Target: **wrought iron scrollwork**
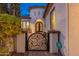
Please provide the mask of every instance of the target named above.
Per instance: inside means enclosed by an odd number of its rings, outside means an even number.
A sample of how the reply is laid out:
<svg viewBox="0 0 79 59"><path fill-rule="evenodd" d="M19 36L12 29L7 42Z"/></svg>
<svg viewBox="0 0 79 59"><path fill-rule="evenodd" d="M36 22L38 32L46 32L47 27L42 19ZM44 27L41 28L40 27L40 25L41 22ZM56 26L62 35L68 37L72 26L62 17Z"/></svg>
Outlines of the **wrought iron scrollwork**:
<svg viewBox="0 0 79 59"><path fill-rule="evenodd" d="M38 33L34 33L31 35L30 36L28 39L28 50L47 50L47 46L48 40L46 37L47 37L45 32L36 32Z"/></svg>

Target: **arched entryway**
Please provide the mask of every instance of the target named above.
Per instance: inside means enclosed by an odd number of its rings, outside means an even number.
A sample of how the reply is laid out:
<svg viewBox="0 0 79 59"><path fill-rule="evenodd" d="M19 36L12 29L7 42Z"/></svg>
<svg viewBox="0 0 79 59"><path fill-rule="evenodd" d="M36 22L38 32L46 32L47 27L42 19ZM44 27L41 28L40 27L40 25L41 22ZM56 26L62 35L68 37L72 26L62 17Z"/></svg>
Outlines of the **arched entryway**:
<svg viewBox="0 0 79 59"><path fill-rule="evenodd" d="M27 50L31 51L29 50L35 51L39 50L40 51L45 51L43 50L47 51L48 49L48 42L47 33L43 31L44 27L44 24L43 20L39 19L37 21L36 19L35 26L35 33L33 33L28 37L27 44Z"/></svg>
<svg viewBox="0 0 79 59"><path fill-rule="evenodd" d="M35 32L43 32L43 31L44 25L43 27L44 23L42 19L38 19L37 21L36 19L35 28Z"/></svg>

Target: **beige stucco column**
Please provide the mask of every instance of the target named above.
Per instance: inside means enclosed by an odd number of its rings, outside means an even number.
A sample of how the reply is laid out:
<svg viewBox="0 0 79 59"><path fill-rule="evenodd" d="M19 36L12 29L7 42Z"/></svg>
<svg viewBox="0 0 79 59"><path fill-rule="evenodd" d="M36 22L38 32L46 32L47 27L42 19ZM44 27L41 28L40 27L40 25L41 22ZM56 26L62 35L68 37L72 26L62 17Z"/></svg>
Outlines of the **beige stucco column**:
<svg viewBox="0 0 79 59"><path fill-rule="evenodd" d="M17 36L17 53L24 53L25 51L25 34L21 34Z"/></svg>
<svg viewBox="0 0 79 59"><path fill-rule="evenodd" d="M56 47L56 43L58 40L58 35L56 33L52 33L48 36L50 37L49 42L49 48L50 46L49 51L51 53L58 53L58 48Z"/></svg>
<svg viewBox="0 0 79 59"><path fill-rule="evenodd" d="M74 4L76 3L74 3L70 3L72 4L68 4L69 8L69 55L75 55L79 56L79 3Z"/></svg>

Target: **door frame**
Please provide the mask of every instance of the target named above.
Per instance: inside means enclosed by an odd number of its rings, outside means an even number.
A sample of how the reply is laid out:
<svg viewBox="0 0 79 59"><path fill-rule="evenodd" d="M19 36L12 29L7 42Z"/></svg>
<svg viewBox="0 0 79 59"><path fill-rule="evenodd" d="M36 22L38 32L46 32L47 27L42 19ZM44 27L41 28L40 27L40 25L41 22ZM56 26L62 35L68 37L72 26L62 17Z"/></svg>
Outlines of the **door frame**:
<svg viewBox="0 0 79 59"><path fill-rule="evenodd" d="M48 39L47 44L47 50L29 50L28 47L28 40L31 36L35 34L35 33L31 34L26 40L26 46L25 44L26 48L25 46L26 51L49 51L49 39L47 36L47 41ZM41 34L42 35L44 34L39 33L41 32L35 32ZM48 32L47 35L48 36ZM46 37L45 36L45 38L46 38Z"/></svg>

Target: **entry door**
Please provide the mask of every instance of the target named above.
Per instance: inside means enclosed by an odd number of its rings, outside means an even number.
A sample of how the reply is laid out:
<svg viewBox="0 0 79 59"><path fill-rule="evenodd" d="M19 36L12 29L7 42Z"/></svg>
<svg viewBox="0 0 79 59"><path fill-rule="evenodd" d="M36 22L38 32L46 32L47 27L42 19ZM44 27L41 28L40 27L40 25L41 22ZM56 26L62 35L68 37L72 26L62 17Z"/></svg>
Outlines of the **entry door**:
<svg viewBox="0 0 79 59"><path fill-rule="evenodd" d="M42 22L38 22L35 24L35 28L36 32L42 32L43 30L43 23Z"/></svg>

